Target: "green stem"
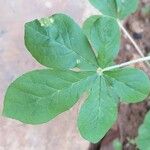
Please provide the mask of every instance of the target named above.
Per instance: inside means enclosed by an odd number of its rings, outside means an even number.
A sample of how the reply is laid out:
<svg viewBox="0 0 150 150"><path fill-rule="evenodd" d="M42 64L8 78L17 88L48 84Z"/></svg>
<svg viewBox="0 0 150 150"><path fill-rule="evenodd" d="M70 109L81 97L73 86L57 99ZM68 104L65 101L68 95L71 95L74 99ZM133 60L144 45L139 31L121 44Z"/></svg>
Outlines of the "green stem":
<svg viewBox="0 0 150 150"><path fill-rule="evenodd" d="M134 40L127 31L124 27L120 21L121 20L117 20L118 24L122 30L123 32L129 39L139 54L140 56L144 58L145 57L142 51ZM146 63L149 68L150 66L150 64L147 60Z"/></svg>
<svg viewBox="0 0 150 150"><path fill-rule="evenodd" d="M101 73L105 71L109 71L115 69L127 66L133 64L141 62L148 61L150 60L150 56L146 56L148 57L145 57L134 60L120 64L108 67L107 67L103 69L102 69Z"/></svg>

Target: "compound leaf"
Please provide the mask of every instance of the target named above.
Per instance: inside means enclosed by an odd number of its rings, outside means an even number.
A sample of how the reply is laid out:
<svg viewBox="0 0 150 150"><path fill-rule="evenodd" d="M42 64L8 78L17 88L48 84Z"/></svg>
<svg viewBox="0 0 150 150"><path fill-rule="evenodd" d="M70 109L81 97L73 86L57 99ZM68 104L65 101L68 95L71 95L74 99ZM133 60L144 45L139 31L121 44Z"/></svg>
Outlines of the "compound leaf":
<svg viewBox="0 0 150 150"><path fill-rule="evenodd" d="M99 16L92 16L85 21L83 28L94 50L96 51L97 55L98 62L100 67L103 68L109 66L113 61L116 57L118 53L120 45L120 31L117 21L109 17Z"/></svg>
<svg viewBox="0 0 150 150"><path fill-rule="evenodd" d="M8 117L19 120L25 123L32 124L39 124L47 122L52 119L56 116L65 111L71 108L77 101L83 92L89 88L92 83L95 79L94 73L92 72L83 72L63 71L44 69L46 70L39 70L33 71L23 75L11 84L6 93L4 104L3 114Z"/></svg>
<svg viewBox="0 0 150 150"><path fill-rule="evenodd" d="M95 84L94 85L91 90L90 94L88 98L81 108L80 111L78 118L78 127L82 136L89 141L93 143L97 143L99 140L103 138L106 133L112 126L116 120L117 116L117 105L116 101L113 96L109 93L109 88L104 78L102 77L98 77Z"/></svg>
<svg viewBox="0 0 150 150"><path fill-rule="evenodd" d="M96 58L94 53L86 37L81 29L70 17L63 14L55 14L55 15L26 23L25 28L25 42L26 46L29 51L37 61L46 66L52 68L68 69L80 66L79 64L83 62L85 64L85 63L94 68L96 68L97 64ZM80 65L83 67L85 65Z"/></svg>
<svg viewBox="0 0 150 150"><path fill-rule="evenodd" d="M131 103L135 103L140 101L144 99L149 95L150 91L150 81L148 77L143 71L133 68L125 68L121 69L110 71L104 73L107 79L108 77L110 81L111 79L111 85L114 89L114 90L118 95L121 99L122 101Z"/></svg>
<svg viewBox="0 0 150 150"><path fill-rule="evenodd" d="M71 108L77 101L84 91L90 90L89 96L81 108L78 118L78 127L82 136L94 144L101 140L117 119L117 106L120 97L123 102L133 103L138 102L147 97L150 92L150 80L143 72L137 69L129 68L118 69L110 71L101 72L102 68L108 67L112 64L118 53L120 44L120 31L117 23L116 18L122 19L131 13L134 12L137 6L137 0L90 0L90 2L104 14L109 16L93 16L87 19L83 27L83 32L80 28L71 18L63 14L55 14L55 15L30 22L25 24L25 43L27 48L36 60L42 64L53 69L38 70L27 73L20 77L10 85L6 93L4 104L3 114L8 117L19 120L28 124L39 124L47 122L63 112ZM141 136L148 131L141 128L139 134L141 135L138 139L142 139ZM82 72L76 72L69 70L76 67L79 68ZM143 143L147 144L147 141L143 138ZM138 141L140 146L143 144ZM145 136L149 138L146 134Z"/></svg>
<svg viewBox="0 0 150 150"><path fill-rule="evenodd" d="M149 111L146 115L145 120L144 118L144 122L140 127L138 133L138 137L136 139L136 143L139 149L142 150L149 150L150 148L150 113Z"/></svg>
<svg viewBox="0 0 150 150"><path fill-rule="evenodd" d="M122 19L123 19L132 13L134 13L136 11L138 4L138 0L89 0L93 6L97 8L99 11L105 15L107 15L115 18Z"/></svg>

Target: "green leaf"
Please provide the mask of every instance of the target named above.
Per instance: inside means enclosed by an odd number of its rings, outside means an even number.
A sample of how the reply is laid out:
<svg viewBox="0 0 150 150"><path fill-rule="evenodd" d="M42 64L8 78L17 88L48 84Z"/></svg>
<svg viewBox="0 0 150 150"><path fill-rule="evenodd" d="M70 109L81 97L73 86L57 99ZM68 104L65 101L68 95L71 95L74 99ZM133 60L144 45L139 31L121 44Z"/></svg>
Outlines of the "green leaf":
<svg viewBox="0 0 150 150"><path fill-rule="evenodd" d="M87 70L87 65L94 70L97 66L97 63L95 55L86 37L83 33L79 26L69 17L63 14L55 14L55 15L26 23L25 28L25 42L26 46L29 51L37 61L46 66L52 68L68 69L80 66L84 67L85 65L79 64L82 63L87 64L86 68ZM83 69L85 68L80 68Z"/></svg>
<svg viewBox="0 0 150 150"><path fill-rule="evenodd" d="M115 18L117 17L117 8L116 1L114 0L89 0L90 3L102 13L105 15L111 16Z"/></svg>
<svg viewBox="0 0 150 150"><path fill-rule="evenodd" d="M91 34L90 36L91 32L91 29L95 21L101 17L100 15L94 15L92 16L91 16L88 18L87 19L84 23L83 26L83 30L86 35L90 41Z"/></svg>
<svg viewBox="0 0 150 150"><path fill-rule="evenodd" d="M142 71L137 69L131 68L125 68L121 69L110 71L104 73L107 79L108 77L109 81L110 79L111 85L114 89L114 90L118 95L121 99L122 101L130 103L135 103L140 101L146 98L150 92L150 81L147 75Z"/></svg>
<svg viewBox="0 0 150 150"><path fill-rule="evenodd" d="M136 139L136 143L139 149L142 150L150 150L150 113L149 111L146 115L145 120L144 118L144 122L140 127L138 133L138 137Z"/></svg>
<svg viewBox="0 0 150 150"><path fill-rule="evenodd" d="M110 65L114 60L118 54L119 49L120 45L120 30L117 21L109 17L99 16L92 16L86 20L83 27L84 31L92 45L93 49L95 49L98 56L97 57L99 65L102 68L104 68Z"/></svg>
<svg viewBox="0 0 150 150"><path fill-rule="evenodd" d="M138 2L140 1L137 0L116 0L117 7L118 17L119 19L123 19L131 14L135 12L138 6Z"/></svg>
<svg viewBox="0 0 150 150"><path fill-rule="evenodd" d="M93 72L80 72L66 71L52 70L46 69L44 70L39 70L33 71L23 75L11 84L7 91L5 98L4 105L3 114L8 117L19 120L25 123L32 124L39 124L47 122L55 117L61 113L71 108L77 101L83 92L89 89L89 88L96 78Z"/></svg>
<svg viewBox="0 0 150 150"><path fill-rule="evenodd" d="M93 6L97 8L99 11L105 15L107 15L115 18L122 19L123 19L136 11L138 4L138 0L89 0Z"/></svg>
<svg viewBox="0 0 150 150"><path fill-rule="evenodd" d="M78 118L78 127L82 136L89 141L93 143L97 143L99 140L103 138L106 133L112 126L115 122L117 117L117 105L116 101L113 96L109 93L109 88L104 78L102 77L98 77L94 85L91 90L90 94L88 98L81 108L80 111Z"/></svg>

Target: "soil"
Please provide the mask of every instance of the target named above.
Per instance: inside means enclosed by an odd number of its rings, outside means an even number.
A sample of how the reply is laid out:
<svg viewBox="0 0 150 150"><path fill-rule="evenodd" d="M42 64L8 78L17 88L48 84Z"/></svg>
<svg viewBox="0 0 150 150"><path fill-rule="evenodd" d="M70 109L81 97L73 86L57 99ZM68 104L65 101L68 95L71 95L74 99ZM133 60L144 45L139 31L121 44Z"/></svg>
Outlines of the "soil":
<svg viewBox="0 0 150 150"><path fill-rule="evenodd" d="M99 143L90 145L89 150L113 150L112 142L116 139L120 139L121 142L123 146L123 150L138 150L136 145L132 144L131 140L135 138L138 134L138 129L139 127L142 123L145 115L150 109L150 98L147 98L146 100L137 104L121 104L119 105L118 114L118 119L114 126L112 128ZM150 55L150 33L149 35L150 29L150 12L148 13L144 13L143 11L145 7L146 6L150 5L150 1L148 0L142 0L138 11L127 19L124 23L125 28L126 28L135 41L139 46L145 56ZM122 36L122 42L120 51L118 59L115 62L120 63L132 60L140 57L134 47L131 43L126 36ZM135 64L134 66L143 70L150 76L150 67L148 67L145 63Z"/></svg>

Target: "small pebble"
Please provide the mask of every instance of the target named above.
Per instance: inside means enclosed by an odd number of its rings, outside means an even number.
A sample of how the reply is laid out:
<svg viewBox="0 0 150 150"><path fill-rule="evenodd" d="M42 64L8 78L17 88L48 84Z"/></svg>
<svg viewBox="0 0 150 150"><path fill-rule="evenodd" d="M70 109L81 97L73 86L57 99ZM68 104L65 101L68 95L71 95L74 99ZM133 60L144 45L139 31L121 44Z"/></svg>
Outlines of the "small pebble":
<svg viewBox="0 0 150 150"><path fill-rule="evenodd" d="M136 40L141 40L142 38L142 34L134 32L133 33L133 38Z"/></svg>
<svg viewBox="0 0 150 150"><path fill-rule="evenodd" d="M126 48L127 50L131 50L131 45L130 44L126 44Z"/></svg>

